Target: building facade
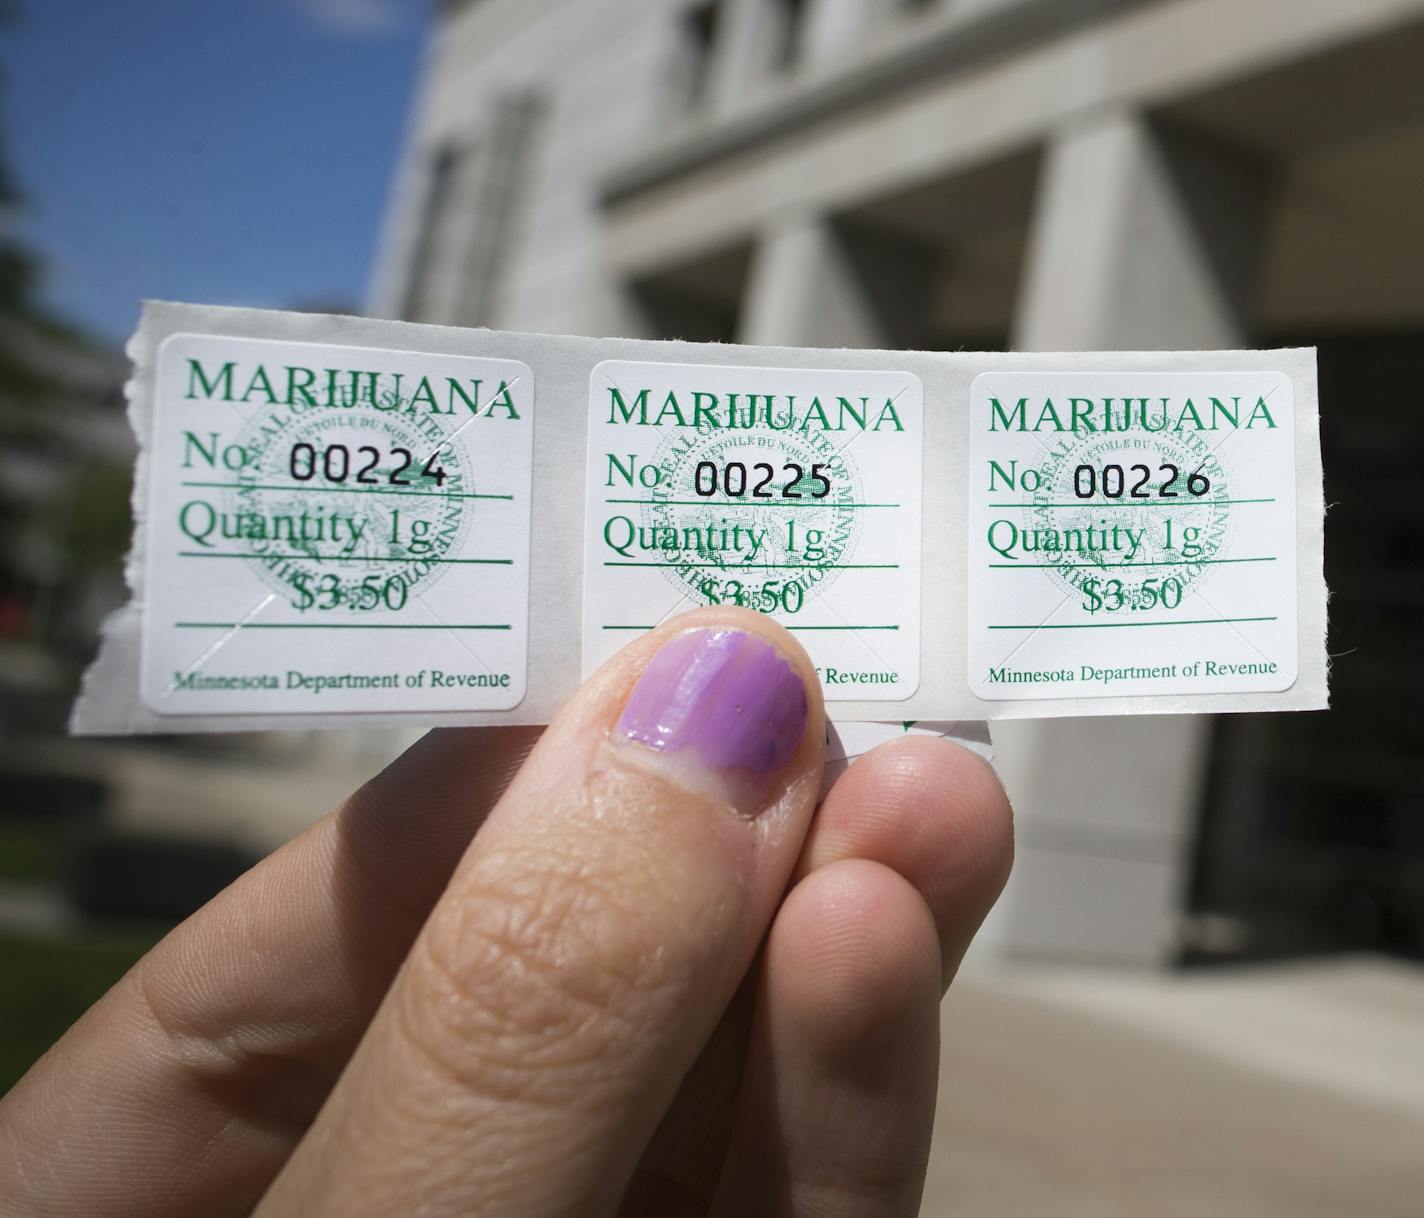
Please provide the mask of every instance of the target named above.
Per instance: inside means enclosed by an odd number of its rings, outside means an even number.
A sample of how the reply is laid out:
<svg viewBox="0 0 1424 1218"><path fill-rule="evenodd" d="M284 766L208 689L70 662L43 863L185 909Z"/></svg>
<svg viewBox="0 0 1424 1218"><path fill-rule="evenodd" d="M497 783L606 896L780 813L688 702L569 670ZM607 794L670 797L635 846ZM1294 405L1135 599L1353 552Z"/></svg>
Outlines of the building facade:
<svg viewBox="0 0 1424 1218"><path fill-rule="evenodd" d="M1424 754L1410 701L1383 733L1367 712L1382 697L1419 697L1388 682L1419 671L1424 594L1395 578L1421 537L1401 453L1424 436L1398 398L1410 345L1424 326L1424 73L1423 0L449 0L441 4L374 282L372 310L417 321L576 333L824 346L953 349L1156 349L1322 342L1322 384L1371 402L1326 402L1328 500L1349 484L1371 489L1373 521L1344 512L1333 621L1379 648L1370 664L1336 665L1337 710L1319 716L1142 718L1003 723L995 732L999 763L1018 813L1018 865L980 948L1002 956L1134 965L1358 945L1424 952L1424 912L1410 902L1424 857ZM1350 600L1355 582L1382 579L1383 595Z"/></svg>

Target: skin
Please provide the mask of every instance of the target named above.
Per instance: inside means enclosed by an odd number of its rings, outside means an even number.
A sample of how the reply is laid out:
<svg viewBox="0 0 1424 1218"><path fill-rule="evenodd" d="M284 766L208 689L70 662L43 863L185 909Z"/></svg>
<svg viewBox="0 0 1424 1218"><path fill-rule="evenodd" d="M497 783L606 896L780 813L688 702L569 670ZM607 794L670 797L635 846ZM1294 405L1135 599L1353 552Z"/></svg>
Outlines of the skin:
<svg viewBox="0 0 1424 1218"><path fill-rule="evenodd" d="M632 643L585 684L550 728L434 731L327 817L267 859L167 937L63 1037L0 1104L0 1213L31 1216L322 1215L753 1215L876 1218L917 1214L934 1111L941 995L1005 879L1012 856L1011 811L993 772L972 754L938 738L903 738L856 761L817 809L824 718L813 667L793 638L764 616L721 608L691 613ZM752 800L718 775L668 767L612 730L648 658L676 631L715 624L763 635L803 674L811 709L794 759Z"/></svg>

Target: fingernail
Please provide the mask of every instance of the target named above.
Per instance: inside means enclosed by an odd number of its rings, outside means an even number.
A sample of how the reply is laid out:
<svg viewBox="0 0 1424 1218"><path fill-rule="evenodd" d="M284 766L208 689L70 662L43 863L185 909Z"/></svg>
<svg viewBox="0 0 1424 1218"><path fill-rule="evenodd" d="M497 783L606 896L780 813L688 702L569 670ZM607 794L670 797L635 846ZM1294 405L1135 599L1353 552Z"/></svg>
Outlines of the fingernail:
<svg viewBox="0 0 1424 1218"><path fill-rule="evenodd" d="M616 728L618 736L673 760L695 760L708 770L769 776L788 764L798 749L807 723L808 705L803 679L791 663L763 638L731 629L701 629L675 636L653 657L634 688Z"/></svg>

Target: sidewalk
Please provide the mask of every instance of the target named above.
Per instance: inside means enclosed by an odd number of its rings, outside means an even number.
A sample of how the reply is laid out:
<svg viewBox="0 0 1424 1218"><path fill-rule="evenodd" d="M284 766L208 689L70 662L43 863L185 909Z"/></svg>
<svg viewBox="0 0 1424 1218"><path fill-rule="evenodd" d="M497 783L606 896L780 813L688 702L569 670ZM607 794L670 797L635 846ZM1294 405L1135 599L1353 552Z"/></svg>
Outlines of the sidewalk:
<svg viewBox="0 0 1424 1218"><path fill-rule="evenodd" d="M922 1214L1009 1218L1412 1218L1424 1212L1424 970L1376 960L1126 978L1046 969L967 973L945 1004L939 1116Z"/></svg>

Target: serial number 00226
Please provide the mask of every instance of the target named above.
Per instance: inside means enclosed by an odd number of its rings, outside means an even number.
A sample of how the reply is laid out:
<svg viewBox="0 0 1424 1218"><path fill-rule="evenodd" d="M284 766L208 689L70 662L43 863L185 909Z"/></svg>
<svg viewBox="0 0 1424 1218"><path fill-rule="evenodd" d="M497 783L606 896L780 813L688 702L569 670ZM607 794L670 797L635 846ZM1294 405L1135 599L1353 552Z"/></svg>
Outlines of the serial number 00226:
<svg viewBox="0 0 1424 1218"><path fill-rule="evenodd" d="M994 372L981 375L971 386L969 626L969 686L984 699L1025 699L1235 692L1288 689L1298 669L1293 390L1288 376L1270 372L1228 370L1217 373Z"/></svg>

